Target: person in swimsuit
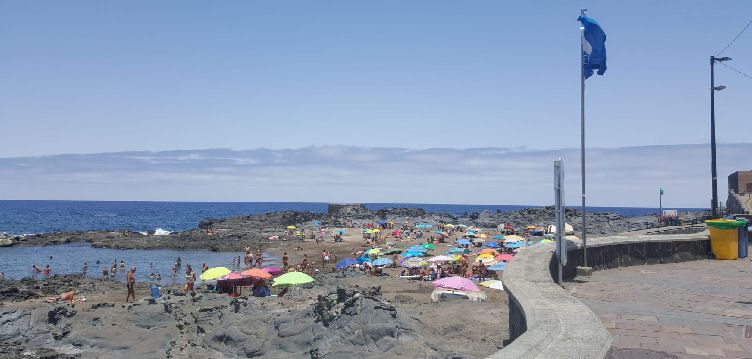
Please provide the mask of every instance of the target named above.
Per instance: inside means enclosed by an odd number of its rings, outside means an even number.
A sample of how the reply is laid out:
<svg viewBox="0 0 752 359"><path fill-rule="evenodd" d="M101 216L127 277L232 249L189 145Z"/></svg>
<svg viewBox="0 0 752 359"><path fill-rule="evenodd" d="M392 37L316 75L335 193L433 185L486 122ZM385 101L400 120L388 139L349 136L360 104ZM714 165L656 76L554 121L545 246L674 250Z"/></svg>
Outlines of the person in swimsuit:
<svg viewBox="0 0 752 359"><path fill-rule="evenodd" d="M287 254L285 251L284 254L282 258L283 264L283 269L285 269L285 270L289 267L288 260L289 259Z"/></svg>
<svg viewBox="0 0 752 359"><path fill-rule="evenodd" d="M45 276L49 276L50 274L50 269L49 264L47 265L46 266L44 270L44 274Z"/></svg>
<svg viewBox="0 0 752 359"><path fill-rule="evenodd" d="M128 303L128 298L133 297L133 301L135 302L135 277L134 272L135 274L136 268L132 267L130 271L127 274L127 287L128 293L126 299L126 303Z"/></svg>
<svg viewBox="0 0 752 359"><path fill-rule="evenodd" d="M86 277L87 275L88 266L86 262L85 262L83 266L83 277Z"/></svg>
<svg viewBox="0 0 752 359"><path fill-rule="evenodd" d="M193 292L194 292L194 286L195 276L189 264L186 267L186 282L184 288L184 292L186 295L188 291Z"/></svg>

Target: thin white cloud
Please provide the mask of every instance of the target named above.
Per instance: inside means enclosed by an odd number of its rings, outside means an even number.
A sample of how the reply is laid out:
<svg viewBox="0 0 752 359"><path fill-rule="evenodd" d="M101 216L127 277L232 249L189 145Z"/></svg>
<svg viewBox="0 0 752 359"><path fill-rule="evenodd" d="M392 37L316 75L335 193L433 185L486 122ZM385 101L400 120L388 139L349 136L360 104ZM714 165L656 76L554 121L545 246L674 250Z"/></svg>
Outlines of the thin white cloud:
<svg viewBox="0 0 752 359"><path fill-rule="evenodd" d="M506 148L435 149L373 148L344 146L318 146L296 149L276 150L262 149L238 151L221 149L151 152L131 152L15 158L0 159L0 182L6 199L152 200L191 201L322 201L506 204L544 205L552 202L553 161L560 157L565 160L567 201L571 206L580 204L580 183L579 150L538 151ZM708 145L671 145L587 150L587 196L589 205L610 206L656 206L659 186L667 192L663 199L667 207L707 207L710 200L710 159ZM752 144L732 144L718 146L719 191L722 200L726 198L727 175L734 171L752 168L747 154L752 153Z"/></svg>

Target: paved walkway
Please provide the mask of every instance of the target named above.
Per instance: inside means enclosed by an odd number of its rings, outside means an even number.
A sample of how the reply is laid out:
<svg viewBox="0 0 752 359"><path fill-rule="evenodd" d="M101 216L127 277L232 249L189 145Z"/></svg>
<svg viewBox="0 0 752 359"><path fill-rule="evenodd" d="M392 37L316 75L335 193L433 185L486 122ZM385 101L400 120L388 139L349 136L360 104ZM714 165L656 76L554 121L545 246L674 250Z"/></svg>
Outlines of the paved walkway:
<svg viewBox="0 0 752 359"><path fill-rule="evenodd" d="M577 281L565 283L565 287L594 311L614 337L613 348L643 349L673 354L662 357L697 358L752 358L752 261L748 258L732 261L708 260L678 263L629 267L594 272L592 278L577 277Z"/></svg>

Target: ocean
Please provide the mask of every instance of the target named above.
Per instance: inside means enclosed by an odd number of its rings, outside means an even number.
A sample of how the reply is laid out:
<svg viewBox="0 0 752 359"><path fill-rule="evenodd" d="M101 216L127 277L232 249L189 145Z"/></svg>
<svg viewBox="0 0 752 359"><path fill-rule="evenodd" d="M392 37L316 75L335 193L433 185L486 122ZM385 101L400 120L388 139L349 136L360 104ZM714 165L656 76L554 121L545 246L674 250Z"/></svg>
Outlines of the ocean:
<svg viewBox="0 0 752 359"><path fill-rule="evenodd" d="M0 232L15 234L30 234L60 231L129 229L135 231L155 230L159 228L169 231L181 231L197 228L199 222L203 219L255 214L276 211L294 210L324 213L328 210L327 203L306 202L157 202L135 201L50 201L2 200L0 204ZM366 203L366 208L373 209L399 207L422 208L429 212L448 213L459 215L487 210L492 211L500 210L505 211L539 207L534 205L475 205L441 204L387 203ZM617 213L628 216L636 216L659 212L657 208L617 207L588 207L588 211ZM681 211L702 211L702 208L669 208Z"/></svg>

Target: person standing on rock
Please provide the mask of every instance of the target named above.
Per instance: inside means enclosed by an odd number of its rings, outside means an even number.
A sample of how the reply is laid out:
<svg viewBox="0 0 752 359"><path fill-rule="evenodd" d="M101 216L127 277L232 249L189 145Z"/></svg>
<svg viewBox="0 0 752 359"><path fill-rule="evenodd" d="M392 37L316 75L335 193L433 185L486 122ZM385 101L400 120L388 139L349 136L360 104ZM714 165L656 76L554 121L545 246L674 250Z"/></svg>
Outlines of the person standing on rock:
<svg viewBox="0 0 752 359"><path fill-rule="evenodd" d="M83 277L86 278L87 274L88 266L86 262L85 262L83 266Z"/></svg>
<svg viewBox="0 0 752 359"><path fill-rule="evenodd" d="M136 268L132 267L130 271L127 274L127 289L128 291L126 299L126 303L128 303L128 298L133 297L133 301L135 302L135 277L134 272L135 274Z"/></svg>

